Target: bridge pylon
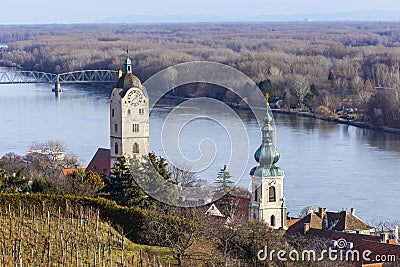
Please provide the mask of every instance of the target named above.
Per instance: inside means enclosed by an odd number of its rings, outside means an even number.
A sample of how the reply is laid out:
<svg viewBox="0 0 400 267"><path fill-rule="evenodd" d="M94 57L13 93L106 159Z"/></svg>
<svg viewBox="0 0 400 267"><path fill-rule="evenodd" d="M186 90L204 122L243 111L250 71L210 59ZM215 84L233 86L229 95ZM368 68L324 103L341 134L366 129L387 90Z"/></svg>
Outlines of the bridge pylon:
<svg viewBox="0 0 400 267"><path fill-rule="evenodd" d="M53 90L53 92L62 92L60 81L60 77L58 73L55 80L55 86Z"/></svg>

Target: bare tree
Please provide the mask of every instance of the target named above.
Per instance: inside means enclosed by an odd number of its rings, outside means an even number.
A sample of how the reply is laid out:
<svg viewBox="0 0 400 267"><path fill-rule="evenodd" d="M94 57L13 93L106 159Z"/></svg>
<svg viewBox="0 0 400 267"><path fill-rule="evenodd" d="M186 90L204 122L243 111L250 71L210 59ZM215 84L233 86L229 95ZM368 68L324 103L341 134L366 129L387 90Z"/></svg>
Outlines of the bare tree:
<svg viewBox="0 0 400 267"><path fill-rule="evenodd" d="M291 81L290 85L291 89L294 93L294 94L297 98L299 108L303 108L304 106L304 102L303 104L306 95L310 92L310 86L305 76L296 74L290 76Z"/></svg>
<svg viewBox="0 0 400 267"><path fill-rule="evenodd" d="M25 157L26 162L33 168L37 171L37 175L42 177L46 177L51 179L55 179L58 175L62 168L72 168L78 166L79 164L77 157L71 153L66 153L66 147L64 143L60 141L48 141L43 143L34 143L28 153Z"/></svg>
<svg viewBox="0 0 400 267"><path fill-rule="evenodd" d="M168 247L179 266L188 266L184 263L193 260L204 261L212 256L202 247L206 241L207 243L207 233L208 229L205 227L206 215L200 210L194 208L188 209L184 209L170 206L156 211L149 212L148 219L149 234L156 244Z"/></svg>
<svg viewBox="0 0 400 267"><path fill-rule="evenodd" d="M10 174L15 173L19 170L26 166L26 165L23 161L23 157L14 153L8 153L6 154L0 158L0 168L7 170Z"/></svg>
<svg viewBox="0 0 400 267"><path fill-rule="evenodd" d="M172 166L168 168L170 173L171 180L180 188L185 187L193 187L198 186L199 182L200 182L199 179L195 173L190 171L188 168L180 168L174 165L172 165Z"/></svg>
<svg viewBox="0 0 400 267"><path fill-rule="evenodd" d="M303 218L314 211L314 207L312 206L308 206L306 207L305 207L300 211L299 216L301 218Z"/></svg>
<svg viewBox="0 0 400 267"><path fill-rule="evenodd" d="M173 67L170 67L166 69L164 73L164 77L166 81L169 88L172 88L172 92L175 93L176 79L178 75L178 71Z"/></svg>

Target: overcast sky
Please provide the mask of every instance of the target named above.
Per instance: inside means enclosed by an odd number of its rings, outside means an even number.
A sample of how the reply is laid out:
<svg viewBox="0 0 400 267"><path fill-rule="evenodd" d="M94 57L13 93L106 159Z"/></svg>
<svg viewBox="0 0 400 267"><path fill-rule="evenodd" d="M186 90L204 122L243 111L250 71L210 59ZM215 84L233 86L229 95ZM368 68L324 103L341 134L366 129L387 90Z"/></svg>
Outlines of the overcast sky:
<svg viewBox="0 0 400 267"><path fill-rule="evenodd" d="M370 11L400 11L400 0L273 0L177 0L119 0L115 1L91 0L69 0L65 1L59 0L1 0L0 9L0 24L21 24L44 23L90 23L114 17L133 16L177 16L187 15L216 16L236 20L242 20L248 18L260 16L324 13Z"/></svg>

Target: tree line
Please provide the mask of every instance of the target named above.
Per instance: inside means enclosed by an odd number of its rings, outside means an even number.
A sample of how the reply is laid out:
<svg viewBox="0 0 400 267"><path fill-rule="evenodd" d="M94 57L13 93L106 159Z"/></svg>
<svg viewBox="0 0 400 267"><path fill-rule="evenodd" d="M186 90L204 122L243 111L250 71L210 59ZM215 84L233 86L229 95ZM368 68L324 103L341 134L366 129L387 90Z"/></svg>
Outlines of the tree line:
<svg viewBox="0 0 400 267"><path fill-rule="evenodd" d="M0 42L8 44L11 49L0 52L0 64L20 67L24 69L59 73L69 71L88 69L120 69L125 56L125 49L129 48L133 63L134 73L143 81L159 71L174 64L197 60L205 60L223 63L238 69L247 75L272 97L277 97L283 100L284 107L310 110L314 112L321 107L333 116L340 106L352 108L361 120L380 125L400 127L400 119L398 115L400 82L400 24L385 22L369 23L339 23L279 23L223 24L119 25L49 25L24 27L12 26L0 26ZM191 96L202 95L203 85L186 90L183 94ZM220 99L228 101L232 98L229 92L223 92Z"/></svg>

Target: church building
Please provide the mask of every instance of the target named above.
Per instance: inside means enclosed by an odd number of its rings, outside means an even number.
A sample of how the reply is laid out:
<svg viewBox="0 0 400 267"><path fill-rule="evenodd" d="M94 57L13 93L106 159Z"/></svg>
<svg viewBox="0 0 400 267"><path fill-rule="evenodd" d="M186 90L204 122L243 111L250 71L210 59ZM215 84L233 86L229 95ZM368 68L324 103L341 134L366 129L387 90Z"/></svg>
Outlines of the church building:
<svg viewBox="0 0 400 267"><path fill-rule="evenodd" d="M131 60L128 55L125 62L125 71L120 77L115 88L111 91L110 98L110 166L113 166L118 157L123 156L128 160L134 158L140 159L149 153L149 99L146 88L142 85L140 81L136 76L132 74L132 69Z"/></svg>
<svg viewBox="0 0 400 267"><path fill-rule="evenodd" d="M119 79L115 87L110 94L110 149L99 148L88 166L87 171L91 170L99 173L108 175L118 157L123 156L129 161L131 158L141 159L149 154L149 99L146 88L142 85L140 80L136 76L132 74L132 61L128 55L125 61L125 68L124 72L120 71Z"/></svg>
<svg viewBox="0 0 400 267"><path fill-rule="evenodd" d="M128 55L125 61L125 68L124 72L120 71L119 79L115 87L110 94L110 149L99 148L85 171L94 171L100 174L109 175L114 164L119 156L123 156L128 160L135 158L140 160L149 153L149 97L146 89L138 78L132 74L132 62ZM264 124L262 128L262 144L255 153L255 159L258 163L258 166L253 168L250 172L252 179L252 186L250 204L246 205L248 209L249 220L254 221L261 221L266 223L271 227L275 229L287 229L286 214L287 212L283 190L284 171L275 165L278 161L280 156L273 141L273 135L274 129L272 125L273 118L269 108L264 119Z"/></svg>
<svg viewBox="0 0 400 267"><path fill-rule="evenodd" d="M273 133L274 129L272 125L273 118L270 110L268 109L264 119L264 125L262 128L262 143L255 153L254 157L259 164L250 171L250 175L252 176L252 187L249 211L249 217L250 221L261 221L266 223L271 227L275 229L287 229L286 222L286 214L287 212L283 190L284 170L274 165L278 162L280 155L275 146L273 140Z"/></svg>

